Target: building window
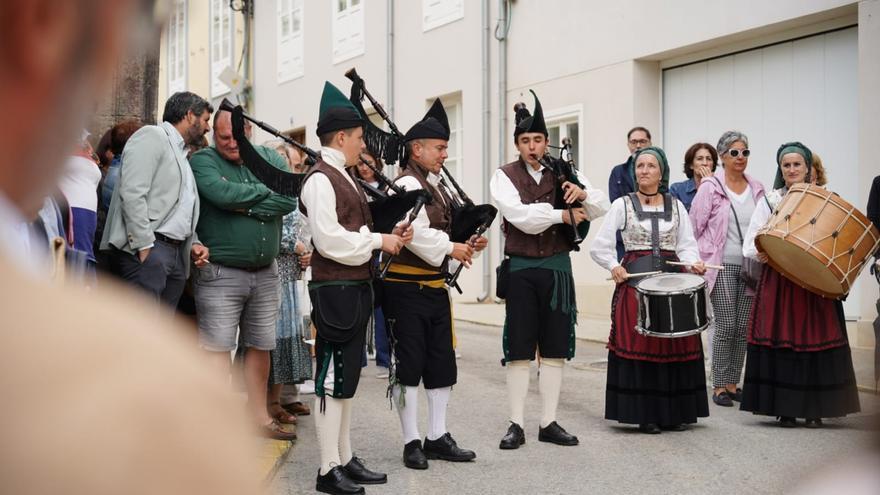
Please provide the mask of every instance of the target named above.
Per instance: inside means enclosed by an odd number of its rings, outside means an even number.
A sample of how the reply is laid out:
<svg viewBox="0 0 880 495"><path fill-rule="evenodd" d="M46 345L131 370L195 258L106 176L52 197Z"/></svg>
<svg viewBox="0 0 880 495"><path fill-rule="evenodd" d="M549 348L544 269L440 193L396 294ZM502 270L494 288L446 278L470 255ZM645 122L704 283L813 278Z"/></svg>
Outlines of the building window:
<svg viewBox="0 0 880 495"><path fill-rule="evenodd" d="M463 157L462 138L462 105L460 95L452 97L441 97L441 101L446 111L450 129L450 137L447 150L448 156L444 164L449 172L457 181L461 182L462 161ZM429 106L434 101L432 100L428 102Z"/></svg>
<svg viewBox="0 0 880 495"><path fill-rule="evenodd" d="M187 57L187 4L186 0L175 0L169 21L167 35L167 46L168 50L167 65L168 92L169 96L177 92L184 91L186 87Z"/></svg>
<svg viewBox="0 0 880 495"><path fill-rule="evenodd" d="M422 17L423 25L423 32L439 27L463 18L464 16L464 0L422 0L423 13Z"/></svg>
<svg viewBox="0 0 880 495"><path fill-rule="evenodd" d="M563 159L573 159L576 165L581 164L579 143L580 139L579 132L580 128L579 124L582 116L582 109L580 105L555 110L550 112L545 112L545 119L548 131L548 145L555 147L548 150L553 156L560 157L561 150L557 149L562 146L562 141L566 138L571 139L571 156L562 156Z"/></svg>
<svg viewBox="0 0 880 495"><path fill-rule="evenodd" d="M303 33L304 26L303 21L303 0L277 0L277 22L276 26L277 40L277 82L281 83L304 76Z"/></svg>
<svg viewBox="0 0 880 495"><path fill-rule="evenodd" d="M335 64L363 54L365 50L363 0L335 0L334 6L332 30L333 42L333 63Z"/></svg>
<svg viewBox="0 0 880 495"><path fill-rule="evenodd" d="M210 7L210 57L211 79L211 96L216 97L228 93L230 88L218 78L227 67L232 67L233 63L234 29L232 12L228 2L224 0L211 0Z"/></svg>

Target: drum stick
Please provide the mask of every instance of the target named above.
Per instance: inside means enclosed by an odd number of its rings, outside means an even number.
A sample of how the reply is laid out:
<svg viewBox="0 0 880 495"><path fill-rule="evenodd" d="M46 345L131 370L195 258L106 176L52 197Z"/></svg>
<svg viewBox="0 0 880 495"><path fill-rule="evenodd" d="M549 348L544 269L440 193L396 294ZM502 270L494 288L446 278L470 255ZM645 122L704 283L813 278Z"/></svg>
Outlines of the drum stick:
<svg viewBox="0 0 880 495"><path fill-rule="evenodd" d="M645 272L639 273L627 274L626 279L633 278L642 277L660 274L664 272L661 271L654 271L650 272ZM609 278L606 278L607 282L613 280L613 277Z"/></svg>
<svg viewBox="0 0 880 495"><path fill-rule="evenodd" d="M667 264L677 266L694 266L694 264L685 262L666 261ZM709 269L722 270L725 268L720 265L704 264L705 268Z"/></svg>

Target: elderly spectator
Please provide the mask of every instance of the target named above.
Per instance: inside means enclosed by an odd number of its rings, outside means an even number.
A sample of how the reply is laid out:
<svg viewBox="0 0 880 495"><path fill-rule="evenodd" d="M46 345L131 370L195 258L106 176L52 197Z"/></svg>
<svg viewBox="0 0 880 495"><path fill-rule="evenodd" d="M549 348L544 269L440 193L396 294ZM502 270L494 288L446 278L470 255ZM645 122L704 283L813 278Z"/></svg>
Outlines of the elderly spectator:
<svg viewBox="0 0 880 495"><path fill-rule="evenodd" d="M718 159L718 154L714 147L707 143L696 143L686 151L684 159L684 172L687 177L687 180L675 183L670 186L669 192L682 203L689 212L694 197L698 188L704 179L709 177L716 171Z"/></svg>
<svg viewBox="0 0 880 495"><path fill-rule="evenodd" d="M620 197L624 196L636 190L633 180L633 167L632 158L640 149L648 147L652 145L651 134L647 128L640 126L636 126L627 132L627 146L630 154L625 162L613 167L609 179L609 184L608 188L609 196L609 201L613 202ZM623 258L625 251L623 241L618 232L616 248L618 260Z"/></svg>
<svg viewBox="0 0 880 495"><path fill-rule="evenodd" d="M693 200L690 216L701 257L708 264L723 264L723 271L710 270L705 274L715 315L715 332L712 341L712 353L713 401L719 406L732 407L734 400L741 401L741 389L737 388L742 372L746 349L746 326L754 295L741 277L743 262L743 235L747 230L757 202L764 194L764 185L745 173L750 153L747 136L737 131L727 131L718 140L717 149L723 166L711 177L704 179Z"/></svg>
<svg viewBox="0 0 880 495"><path fill-rule="evenodd" d="M172 95L166 103L161 124L157 126L145 126L134 133L124 147L119 181L113 193L100 249L111 251L111 267L120 277L143 289L157 300L175 308L189 274L191 258L198 267L208 261L208 248L199 242L195 232L199 215L199 198L192 172L185 154L185 147L199 141L210 129L209 121L213 108L206 100L191 92L179 92Z"/></svg>
<svg viewBox="0 0 880 495"><path fill-rule="evenodd" d="M276 329L276 348L270 352L271 366L267 404L269 415L281 423L296 424L296 415L310 415L310 408L296 398L295 392L298 385L311 378L312 371L310 349L304 340L309 338L303 316L303 306L297 285L309 263L311 256L302 240L300 214L297 208L285 216L282 221L281 247L277 259L279 277L281 284L281 302ZM276 142L273 147L286 162L291 172L295 171L295 165L301 162L300 154L282 142ZM282 400L291 396L281 394L286 385L294 394L290 401L283 404Z"/></svg>
<svg viewBox="0 0 880 495"><path fill-rule="evenodd" d="M231 351L237 347L236 333L240 330L244 354L244 377L252 417L265 436L292 441L297 435L284 429L278 422L267 414L267 386L270 370L270 351L276 349L276 322L279 310L281 287L276 260L280 250L282 219L296 208L296 200L272 192L243 164L237 140L233 137L231 112L221 110L214 116L214 146L200 150L193 155L191 164L201 200L201 212L198 228L198 237L211 247L210 263L201 266L195 274L193 282L200 346L211 354L224 375L229 372ZM268 165L287 171L288 166L275 150L257 145L256 151ZM251 132L247 123L246 132Z"/></svg>

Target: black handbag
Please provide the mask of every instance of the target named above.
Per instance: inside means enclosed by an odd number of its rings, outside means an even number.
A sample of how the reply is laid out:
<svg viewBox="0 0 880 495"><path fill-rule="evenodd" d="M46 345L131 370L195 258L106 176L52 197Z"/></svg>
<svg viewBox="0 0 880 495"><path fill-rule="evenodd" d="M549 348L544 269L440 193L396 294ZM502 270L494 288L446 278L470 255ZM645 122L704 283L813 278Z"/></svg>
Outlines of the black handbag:
<svg viewBox="0 0 880 495"><path fill-rule="evenodd" d="M510 259L505 257L496 269L496 296L500 299L506 299L509 287L510 271Z"/></svg>

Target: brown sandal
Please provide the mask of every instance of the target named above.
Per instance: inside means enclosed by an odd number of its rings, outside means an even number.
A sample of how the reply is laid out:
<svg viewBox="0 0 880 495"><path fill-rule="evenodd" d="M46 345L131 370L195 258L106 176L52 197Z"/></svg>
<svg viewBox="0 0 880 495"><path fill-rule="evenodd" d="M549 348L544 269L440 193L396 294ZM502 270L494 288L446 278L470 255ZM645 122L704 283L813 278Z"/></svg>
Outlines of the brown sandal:
<svg viewBox="0 0 880 495"><path fill-rule="evenodd" d="M299 401L298 401L287 404L281 404L281 407L288 412L297 416L302 415L310 415L310 410L309 406Z"/></svg>
<svg viewBox="0 0 880 495"><path fill-rule="evenodd" d="M290 413L281 406L279 402L273 402L268 405L267 410L270 416L278 422L284 424L297 425L297 419L296 415Z"/></svg>

